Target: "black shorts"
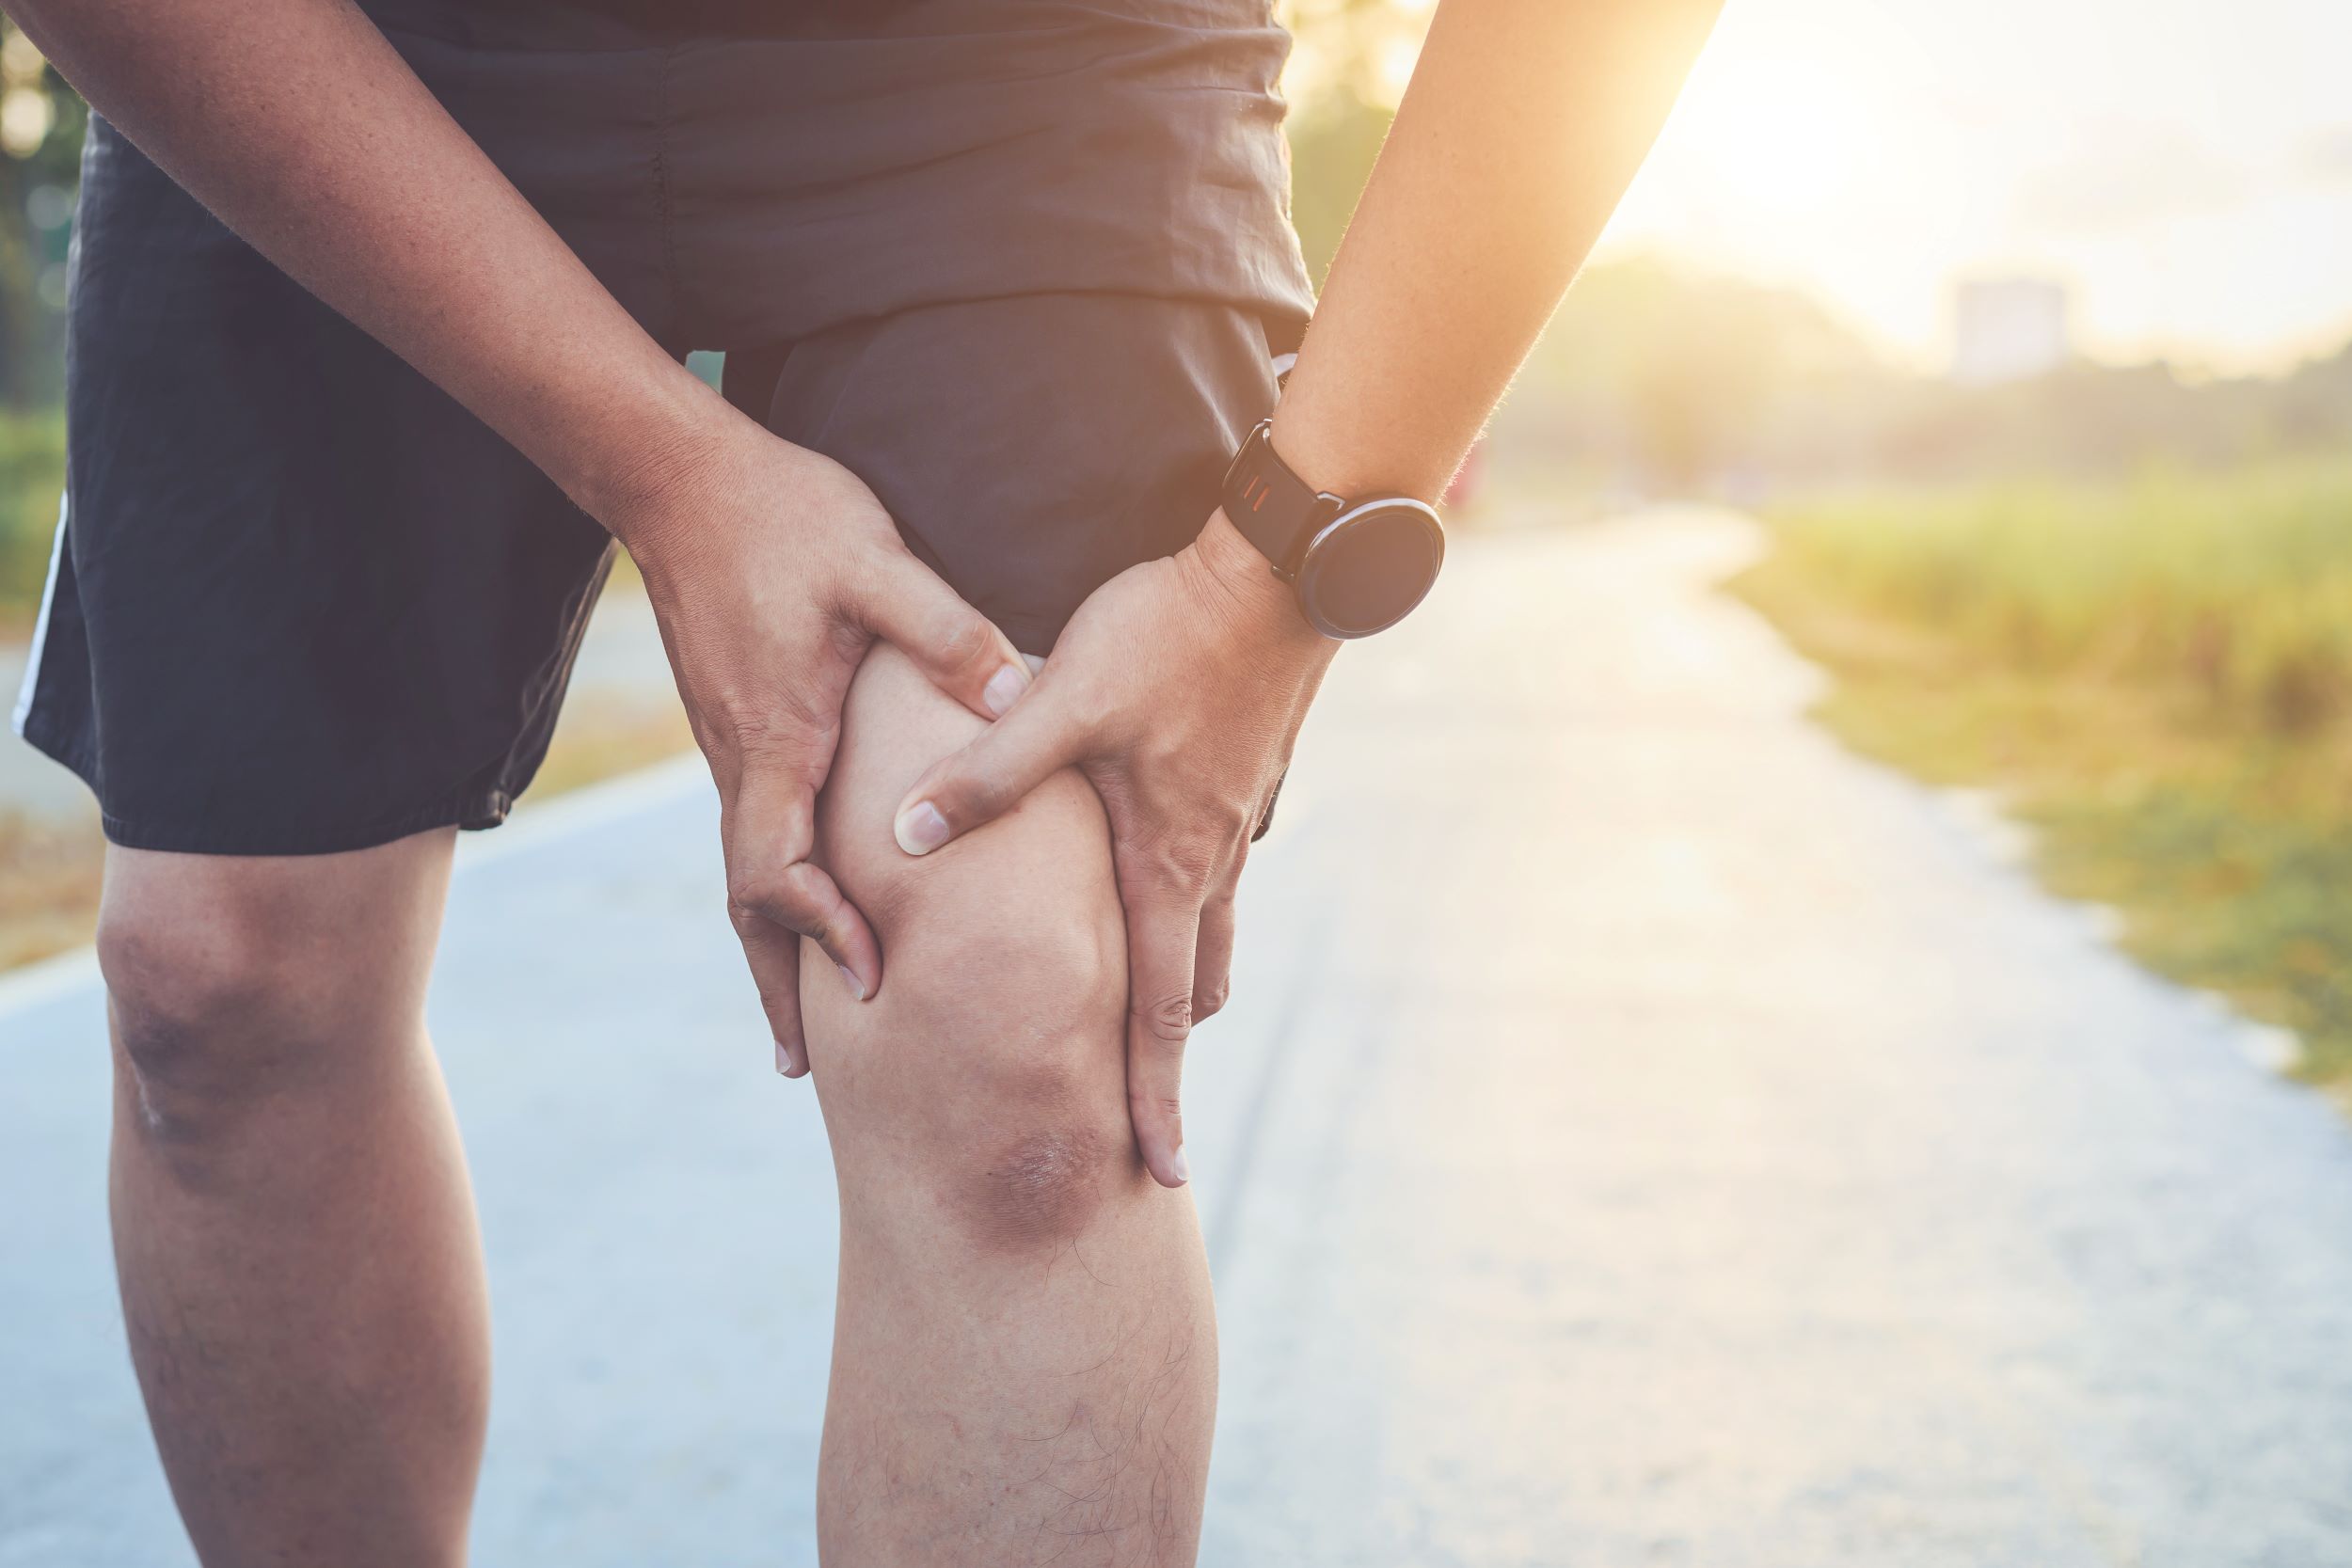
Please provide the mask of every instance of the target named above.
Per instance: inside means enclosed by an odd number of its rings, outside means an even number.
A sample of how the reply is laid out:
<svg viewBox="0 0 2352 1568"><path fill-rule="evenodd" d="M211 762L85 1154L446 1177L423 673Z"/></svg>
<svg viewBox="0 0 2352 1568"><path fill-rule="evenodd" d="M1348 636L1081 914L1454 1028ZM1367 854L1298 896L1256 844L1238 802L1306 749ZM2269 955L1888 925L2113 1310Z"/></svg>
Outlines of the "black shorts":
<svg viewBox="0 0 2352 1568"><path fill-rule="evenodd" d="M1295 345L1311 300L1288 223L1276 77L1287 43L1259 0L882 0L765 7L788 20L715 32L710 5L656 26L573 0L372 0L369 8L420 75L636 319L671 351L723 350L727 395L783 437L828 453L871 484L916 553L1028 653L1043 654L1085 595L1126 566L1181 549L1213 510L1223 463L1276 396L1270 356ZM97 792L110 839L135 847L241 855L359 848L436 826L498 823L541 761L612 544L501 437L242 244L111 128L93 119L84 165L69 311L69 500L17 726Z"/></svg>

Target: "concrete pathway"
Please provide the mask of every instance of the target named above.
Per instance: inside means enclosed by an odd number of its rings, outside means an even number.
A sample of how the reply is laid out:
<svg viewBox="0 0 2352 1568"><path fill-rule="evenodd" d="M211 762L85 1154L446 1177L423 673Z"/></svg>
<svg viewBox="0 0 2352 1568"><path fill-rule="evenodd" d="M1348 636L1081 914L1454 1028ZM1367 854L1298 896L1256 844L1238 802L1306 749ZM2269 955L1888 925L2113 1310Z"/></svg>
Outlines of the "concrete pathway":
<svg viewBox="0 0 2352 1568"><path fill-rule="evenodd" d="M1193 1152L1225 1317L1225 1395L1204 1562L1224 1565L2315 1565L2352 1561L2352 1132L2329 1107L2249 1061L2241 1025L2115 958L2082 913L2040 896L1963 813L1843 753L1799 717L1814 681L1752 617L1703 591L1751 542L1732 520L1688 515L1467 541L1428 614L1342 660L1247 886L1235 1005L1193 1047ZM719 908L712 800L691 764L553 804L471 846L452 912L435 1012L485 1209L501 1363L478 1553L488 1566L810 1563L810 1493L831 1304L832 1191L811 1094L777 1078ZM0 1037L0 1567L186 1564L119 1346L103 1230L100 1002L72 962L7 985Z"/></svg>

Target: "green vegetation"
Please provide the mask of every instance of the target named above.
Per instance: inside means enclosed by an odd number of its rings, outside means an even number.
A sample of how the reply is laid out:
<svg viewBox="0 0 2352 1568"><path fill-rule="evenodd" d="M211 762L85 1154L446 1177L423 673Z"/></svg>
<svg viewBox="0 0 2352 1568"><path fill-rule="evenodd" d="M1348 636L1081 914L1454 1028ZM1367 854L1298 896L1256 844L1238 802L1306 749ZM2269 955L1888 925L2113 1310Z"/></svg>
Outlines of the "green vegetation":
<svg viewBox="0 0 2352 1568"><path fill-rule="evenodd" d="M1892 493L1790 507L1775 519L1777 549L1737 587L1837 678L1821 717L1857 748L1937 782L1994 786L2039 832L2040 868L2057 891L2121 910L2126 947L2160 972L2227 993L2251 1014L2296 1032L2309 1078L2352 1087L2352 464L2313 462L2253 467L2234 475L2157 471L2129 482L2036 482L1943 494Z"/></svg>
<svg viewBox="0 0 2352 1568"><path fill-rule="evenodd" d="M1889 363L1820 304L1797 293L1634 257L1590 266L1570 292L1494 421L1495 443L1553 470L1599 468L1617 493L1727 496L1739 501L1877 481L1906 487L1974 485L2030 477L2112 478L2160 462L2216 472L2352 451L2352 346L2274 375L2217 378L2161 362L2125 366L2077 362L2035 379L1988 386L1959 385Z"/></svg>
<svg viewBox="0 0 2352 1568"><path fill-rule="evenodd" d="M18 630L31 619L44 583L64 479L64 427L62 415L52 413L23 417L0 416L0 632Z"/></svg>
<svg viewBox="0 0 2352 1568"><path fill-rule="evenodd" d="M0 972L88 942L95 929L104 846L95 817L76 821L34 820L19 813L0 809Z"/></svg>
<svg viewBox="0 0 2352 1568"><path fill-rule="evenodd" d="M54 403L62 390L62 319L72 199L87 112L80 100L12 20L0 17L0 408L18 414Z"/></svg>

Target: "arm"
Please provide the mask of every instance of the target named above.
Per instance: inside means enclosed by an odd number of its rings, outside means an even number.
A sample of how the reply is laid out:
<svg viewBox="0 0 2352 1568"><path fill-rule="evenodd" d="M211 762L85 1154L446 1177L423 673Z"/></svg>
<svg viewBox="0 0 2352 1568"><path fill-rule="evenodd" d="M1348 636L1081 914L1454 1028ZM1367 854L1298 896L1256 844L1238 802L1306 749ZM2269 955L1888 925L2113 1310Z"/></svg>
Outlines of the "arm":
<svg viewBox="0 0 2352 1568"><path fill-rule="evenodd" d="M592 514L637 522L628 493L659 487L659 471L710 432L714 396L642 331L433 98L373 25L349 0L19 0L11 13L91 104L248 243L321 298L416 366L518 447Z"/></svg>
<svg viewBox="0 0 2352 1568"><path fill-rule="evenodd" d="M875 636L898 642L944 689L986 716L1001 710L1026 681L1026 669L999 633L910 555L869 491L836 465L769 436L673 360L619 306L450 117L350 0L15 0L10 13L99 111L263 255L466 404L628 546L644 571L687 706L723 798L732 909L776 1037L779 1066L806 1067L798 1016L798 931L815 936L862 996L879 988L882 958L866 924L808 856L814 793L825 778L848 680Z"/></svg>
<svg viewBox="0 0 2352 1568"><path fill-rule="evenodd" d="M1273 427L1275 448L1307 483L1340 495L1385 490L1436 498L1468 449L1630 182L1710 27L1722 0L1442 0L1406 99L1341 249ZM1026 700L1012 715L918 781L900 806L899 843L917 854L1000 814L1059 767L1083 767L1106 802L1128 929L1131 973L1130 1100L1139 1145L1154 1177L1171 1186L1186 1180L1177 1085L1188 1027L1224 1002L1233 934L1233 892L1252 823L1275 784L1335 646L1307 626L1287 589L1218 511L1184 553L1122 573L1082 606Z"/></svg>
<svg viewBox="0 0 2352 1568"><path fill-rule="evenodd" d="M1443 0L1387 142L1340 249L1275 422L1275 446L1304 480L1340 495L1383 490L1435 499L1444 488L1596 241L1650 148L1723 0Z"/></svg>

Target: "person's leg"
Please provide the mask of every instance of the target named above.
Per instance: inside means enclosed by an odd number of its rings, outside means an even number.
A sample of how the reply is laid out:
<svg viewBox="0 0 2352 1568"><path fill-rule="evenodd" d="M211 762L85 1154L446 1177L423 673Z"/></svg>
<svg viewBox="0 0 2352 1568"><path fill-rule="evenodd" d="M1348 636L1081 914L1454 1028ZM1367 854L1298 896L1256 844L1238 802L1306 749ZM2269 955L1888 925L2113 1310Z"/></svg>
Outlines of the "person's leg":
<svg viewBox="0 0 2352 1568"><path fill-rule="evenodd" d="M116 1084L111 1183L117 1258L131 1349L171 1488L201 1560L217 1568L298 1563L420 1568L461 1562L487 1405L487 1316L479 1243L455 1125L422 1025L423 999L454 836L445 829L350 854L255 859L110 850L98 945L109 993Z"/></svg>
<svg viewBox="0 0 2352 1568"><path fill-rule="evenodd" d="M1194 1558L1214 1413L1216 1354L1206 1260L1189 1195L1159 1189L1141 1168L1125 1108L1125 951L1104 813L1092 788L1074 771L1056 779L1001 822L917 862L893 845L889 816L907 783L974 733L979 721L930 688L900 655L878 646L852 686L840 751L819 809L819 847L845 891L871 920L883 948L884 978L873 1001L852 1003L831 965L810 950L802 986L813 1068L838 1168L842 1215L841 1289L818 1498L820 1555L830 1568L920 1568L927 1564L1189 1564Z"/></svg>

